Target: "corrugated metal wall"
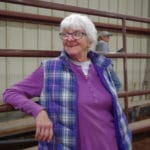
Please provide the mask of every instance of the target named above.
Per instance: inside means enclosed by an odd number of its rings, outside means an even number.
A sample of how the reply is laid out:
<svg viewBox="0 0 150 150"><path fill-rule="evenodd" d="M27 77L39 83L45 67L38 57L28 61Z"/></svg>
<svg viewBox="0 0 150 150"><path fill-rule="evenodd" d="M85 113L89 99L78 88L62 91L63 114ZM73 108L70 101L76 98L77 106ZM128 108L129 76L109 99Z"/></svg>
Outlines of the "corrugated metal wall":
<svg viewBox="0 0 150 150"><path fill-rule="evenodd" d="M58 35L59 31L58 27L43 25L37 25L25 23L8 22L0 20L0 48L21 49L47 50L60 49L62 45ZM61 3L100 10L105 11L125 14L135 16L148 17L149 1L150 0L91 0L46 0L52 2ZM0 58L0 95L4 89L17 81L21 79L26 75L34 70L40 63L42 59L40 58L4 58ZM139 60L129 60L128 62L129 78L128 76L129 84L129 90L134 89L143 89L144 87L143 80L144 82L144 75L146 64L146 60ZM63 17L68 15L70 13L66 12L53 10L41 9L33 7L21 6L22 5L8 4L0 1L0 9L5 10L17 11L22 12L32 13L44 15L53 16ZM144 53L148 51L147 43L148 37L141 35L133 35L129 34L131 35L127 35L127 48L128 52L140 52ZM110 47L111 51L115 51L123 47L122 44L122 35L119 33L115 33L111 39L110 43ZM121 22L120 20L101 17L89 16L94 21L98 21L108 23L120 24ZM122 68L123 63L121 59L117 60L114 60L115 66L116 71L118 72L119 76L123 84L123 66ZM134 22L129 21L127 25L134 26L143 27L147 27L147 24Z"/></svg>

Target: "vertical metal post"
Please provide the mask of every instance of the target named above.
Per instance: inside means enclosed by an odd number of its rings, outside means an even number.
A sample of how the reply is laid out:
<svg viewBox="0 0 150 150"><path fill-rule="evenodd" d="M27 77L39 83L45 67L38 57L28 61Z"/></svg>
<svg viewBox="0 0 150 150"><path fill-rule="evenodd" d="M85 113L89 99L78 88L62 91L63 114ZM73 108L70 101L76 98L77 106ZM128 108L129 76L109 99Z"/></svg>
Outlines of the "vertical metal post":
<svg viewBox="0 0 150 150"><path fill-rule="evenodd" d="M125 54L127 54L127 48L126 43L127 45L126 38L126 19L125 16L122 20L122 33L123 47ZM124 76L124 91L126 91L127 93L128 89L128 81L127 66L127 57L125 57L123 58L123 62ZM128 112L128 96L125 96L124 98L125 112L128 119L129 119Z"/></svg>

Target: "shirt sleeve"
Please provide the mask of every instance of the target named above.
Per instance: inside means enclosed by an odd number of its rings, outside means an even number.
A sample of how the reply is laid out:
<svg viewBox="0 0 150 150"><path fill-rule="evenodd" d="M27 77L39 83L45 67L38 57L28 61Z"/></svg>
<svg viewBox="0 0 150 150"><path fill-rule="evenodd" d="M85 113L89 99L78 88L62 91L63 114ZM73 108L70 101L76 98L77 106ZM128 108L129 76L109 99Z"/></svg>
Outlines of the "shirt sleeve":
<svg viewBox="0 0 150 150"><path fill-rule="evenodd" d="M109 48L107 44L103 42L98 42L96 46L96 51L109 52Z"/></svg>
<svg viewBox="0 0 150 150"><path fill-rule="evenodd" d="M45 108L42 107L38 104L34 102L31 98L35 97L39 97L43 87L44 77L44 71L42 65L38 68L32 73L26 77L21 81L14 85L13 85L4 91L3 95L3 99L4 103L10 104L11 105L16 109L18 109L28 114L30 114L35 117L36 117L39 112Z"/></svg>

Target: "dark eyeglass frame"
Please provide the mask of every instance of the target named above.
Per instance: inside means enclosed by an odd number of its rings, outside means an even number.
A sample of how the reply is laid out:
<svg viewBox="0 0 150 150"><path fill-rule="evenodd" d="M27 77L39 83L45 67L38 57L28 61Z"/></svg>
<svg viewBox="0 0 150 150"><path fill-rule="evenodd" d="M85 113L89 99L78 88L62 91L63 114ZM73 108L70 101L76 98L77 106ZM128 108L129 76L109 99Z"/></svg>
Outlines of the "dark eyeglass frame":
<svg viewBox="0 0 150 150"><path fill-rule="evenodd" d="M66 40L67 39L71 36L73 37L71 38L78 40L82 38L84 37L82 36L86 36L86 33L84 32L77 31L72 33L66 33L68 32L64 33L66 32L62 33L64 32L60 33L59 34L59 35L62 40Z"/></svg>

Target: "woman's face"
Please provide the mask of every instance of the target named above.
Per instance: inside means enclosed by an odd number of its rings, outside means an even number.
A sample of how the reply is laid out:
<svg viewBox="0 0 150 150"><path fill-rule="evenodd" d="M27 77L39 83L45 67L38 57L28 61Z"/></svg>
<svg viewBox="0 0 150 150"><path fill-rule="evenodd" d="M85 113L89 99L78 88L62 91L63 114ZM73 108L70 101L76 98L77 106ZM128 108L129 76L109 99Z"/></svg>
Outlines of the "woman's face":
<svg viewBox="0 0 150 150"><path fill-rule="evenodd" d="M62 35L60 35L63 42L64 49L67 54L73 59L77 60L78 61L85 61L87 59L87 55L88 49L90 45L90 43L84 30L80 30L66 29L68 30L64 30L61 34Z"/></svg>

